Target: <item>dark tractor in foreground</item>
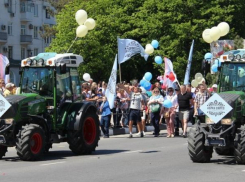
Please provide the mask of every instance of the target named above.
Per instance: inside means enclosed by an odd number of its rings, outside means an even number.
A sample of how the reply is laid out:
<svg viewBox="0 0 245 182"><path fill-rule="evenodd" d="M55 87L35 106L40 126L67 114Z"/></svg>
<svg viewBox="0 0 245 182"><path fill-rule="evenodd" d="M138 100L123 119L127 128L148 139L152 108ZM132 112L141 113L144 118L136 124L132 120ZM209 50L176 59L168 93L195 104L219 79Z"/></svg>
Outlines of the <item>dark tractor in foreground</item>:
<svg viewBox="0 0 245 182"><path fill-rule="evenodd" d="M232 51L222 55L223 62L220 68L218 95L224 100L231 106L232 110L229 112L221 119L217 123L207 116L202 117L200 116L196 121L196 123L190 130L188 138L188 145L189 155L192 161L202 163L209 162L212 157L213 150L219 155L234 155L235 160L239 164L245 164L245 96L245 82L243 77L239 74L242 70L240 69L244 68L245 64L241 57L245 60L245 53L241 56L233 55ZM242 51L236 51L237 54Z"/></svg>
<svg viewBox="0 0 245 182"><path fill-rule="evenodd" d="M81 96L81 85L77 69L83 61L82 57L78 55L72 54L40 53L38 56L22 60L20 74L21 78L20 85L20 94L16 95L12 95L5 98L12 106L0 117L0 160L6 153L8 147L16 147L17 153L20 159L28 161L36 160L40 159L43 154L49 151L53 143L68 142L70 148L72 152L78 155L85 154L90 154L97 148L100 134L99 123L96 106L90 102L83 102Z"/></svg>

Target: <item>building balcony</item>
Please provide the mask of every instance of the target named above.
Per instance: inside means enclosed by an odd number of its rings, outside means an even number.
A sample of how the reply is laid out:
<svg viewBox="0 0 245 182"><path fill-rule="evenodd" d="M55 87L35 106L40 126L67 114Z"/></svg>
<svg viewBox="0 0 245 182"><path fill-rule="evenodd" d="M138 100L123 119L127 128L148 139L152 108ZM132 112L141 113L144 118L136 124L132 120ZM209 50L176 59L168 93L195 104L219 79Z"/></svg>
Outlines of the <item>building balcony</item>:
<svg viewBox="0 0 245 182"><path fill-rule="evenodd" d="M20 21L24 22L28 22L32 21L33 15L33 13L29 12L21 12L20 15Z"/></svg>
<svg viewBox="0 0 245 182"><path fill-rule="evenodd" d="M0 44L5 44L7 41L7 37L8 37L6 32L0 32Z"/></svg>
<svg viewBox="0 0 245 182"><path fill-rule="evenodd" d="M28 44L32 43L32 35L20 35L20 43L23 44Z"/></svg>

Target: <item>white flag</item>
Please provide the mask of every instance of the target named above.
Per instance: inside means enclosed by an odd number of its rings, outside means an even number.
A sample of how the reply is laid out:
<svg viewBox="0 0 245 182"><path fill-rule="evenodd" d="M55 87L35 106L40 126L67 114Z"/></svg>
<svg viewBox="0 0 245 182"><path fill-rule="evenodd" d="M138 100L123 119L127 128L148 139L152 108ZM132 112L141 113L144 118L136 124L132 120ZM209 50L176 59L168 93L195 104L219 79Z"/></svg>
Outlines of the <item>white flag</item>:
<svg viewBox="0 0 245 182"><path fill-rule="evenodd" d="M149 55L145 53L145 51L144 49L139 42L136 41L131 39L122 39L118 38L118 60L119 64L120 64L126 61L132 57L137 54L141 54L141 56L145 58L146 61Z"/></svg>
<svg viewBox="0 0 245 182"><path fill-rule="evenodd" d="M114 102L116 95L116 89L117 73L117 55L116 55L113 67L111 73L105 94L105 96L106 96L109 103L110 108L111 110L114 106Z"/></svg>

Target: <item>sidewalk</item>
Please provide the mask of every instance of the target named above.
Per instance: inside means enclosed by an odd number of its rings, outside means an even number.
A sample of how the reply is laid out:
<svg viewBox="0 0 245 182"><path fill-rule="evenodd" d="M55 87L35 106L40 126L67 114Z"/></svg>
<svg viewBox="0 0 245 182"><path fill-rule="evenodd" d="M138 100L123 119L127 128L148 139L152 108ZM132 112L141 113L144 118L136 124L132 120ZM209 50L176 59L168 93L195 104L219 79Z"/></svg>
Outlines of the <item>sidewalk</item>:
<svg viewBox="0 0 245 182"><path fill-rule="evenodd" d="M118 135L125 134L129 134L129 128L110 128L109 131L109 135ZM150 125L149 125L145 127L145 132L149 132L153 131L152 132L154 131L154 127ZM166 128L166 124L160 124L160 130L165 130ZM132 129L133 134L138 133L138 131L136 126L133 126L133 131Z"/></svg>

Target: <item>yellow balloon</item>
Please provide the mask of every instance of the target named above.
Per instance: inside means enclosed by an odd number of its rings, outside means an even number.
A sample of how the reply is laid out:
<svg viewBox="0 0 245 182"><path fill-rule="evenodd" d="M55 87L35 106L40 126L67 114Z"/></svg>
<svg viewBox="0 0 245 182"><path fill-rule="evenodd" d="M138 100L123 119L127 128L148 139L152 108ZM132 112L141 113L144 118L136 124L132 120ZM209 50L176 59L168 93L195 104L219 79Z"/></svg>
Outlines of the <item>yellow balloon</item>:
<svg viewBox="0 0 245 182"><path fill-rule="evenodd" d="M84 24L88 29L89 30L95 29L94 28L96 24L94 19L90 18L88 18L85 22Z"/></svg>
<svg viewBox="0 0 245 182"><path fill-rule="evenodd" d="M191 87L195 87L194 88L198 86L198 82L195 81L197 80L192 80L191 85L193 86Z"/></svg>
<svg viewBox="0 0 245 182"><path fill-rule="evenodd" d="M81 26L77 27L76 32L77 37L82 37L86 36L86 35L88 32L88 28L84 25L79 25Z"/></svg>
<svg viewBox="0 0 245 182"><path fill-rule="evenodd" d="M203 78L203 75L200 73L196 73L195 75L195 79L197 79L199 77Z"/></svg>
<svg viewBox="0 0 245 182"><path fill-rule="evenodd" d="M219 28L215 26L216 27L212 27L210 31L210 35L213 40L216 41L220 38L221 34L221 33Z"/></svg>
<svg viewBox="0 0 245 182"><path fill-rule="evenodd" d="M219 23L218 27L220 30L220 36L224 36L228 33L230 29L229 24L225 22L220 22L222 23Z"/></svg>
<svg viewBox="0 0 245 182"><path fill-rule="evenodd" d="M201 82L203 78L202 77L198 77L194 79L196 80L196 82L200 83Z"/></svg>
<svg viewBox="0 0 245 182"><path fill-rule="evenodd" d="M75 15L75 18L78 24L81 25L87 20L87 12L84 10L78 10Z"/></svg>
<svg viewBox="0 0 245 182"><path fill-rule="evenodd" d="M152 45L151 44L147 44L145 50L146 53L148 54L152 54L154 51L154 49Z"/></svg>
<svg viewBox="0 0 245 182"><path fill-rule="evenodd" d="M210 35L210 33L211 29L205 29L202 34L203 40L208 43L211 43L213 40Z"/></svg>

